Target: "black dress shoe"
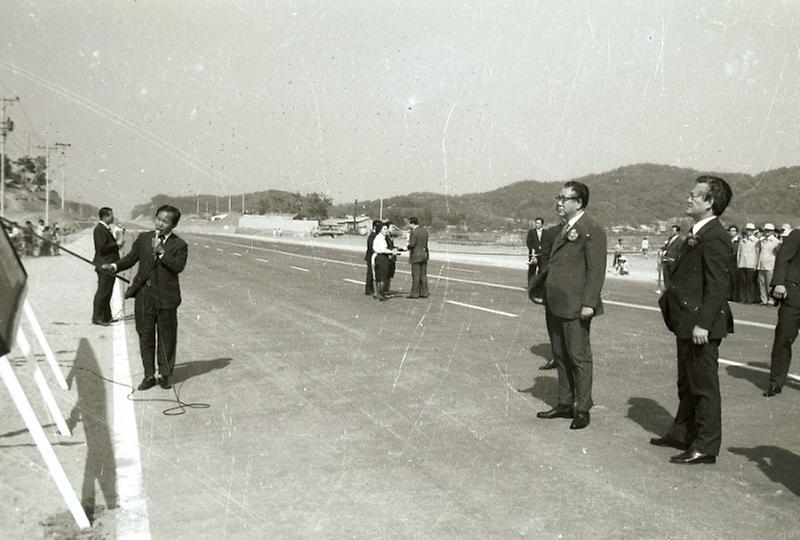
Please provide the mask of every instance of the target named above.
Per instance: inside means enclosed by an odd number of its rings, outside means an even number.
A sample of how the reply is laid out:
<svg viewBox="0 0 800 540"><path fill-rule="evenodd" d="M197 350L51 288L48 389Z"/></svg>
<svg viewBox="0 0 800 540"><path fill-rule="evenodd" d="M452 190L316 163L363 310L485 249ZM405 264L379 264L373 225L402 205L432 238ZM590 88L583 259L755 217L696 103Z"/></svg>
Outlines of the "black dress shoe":
<svg viewBox="0 0 800 540"><path fill-rule="evenodd" d="M104 326L109 326L110 323L109 322L94 320L92 322L93 325Z"/></svg>
<svg viewBox="0 0 800 540"><path fill-rule="evenodd" d="M545 364L539 367L539 370L547 370L556 369L557 367L555 361L550 361Z"/></svg>
<svg viewBox="0 0 800 540"><path fill-rule="evenodd" d="M159 386L164 389L168 389L172 388L171 382L170 381L170 377L166 376L163 375L159 377L158 382Z"/></svg>
<svg viewBox="0 0 800 540"><path fill-rule="evenodd" d="M138 387L138 390L142 391L147 390L153 387L157 384L155 377L151 376L144 378Z"/></svg>
<svg viewBox="0 0 800 540"><path fill-rule="evenodd" d="M409 299L417 299L421 298L420 296L416 295L407 295L406 298Z"/></svg>
<svg viewBox="0 0 800 540"><path fill-rule="evenodd" d="M704 454L696 450L687 450L679 454L675 455L670 458L670 462L677 464L685 464L689 465L694 464L714 464L716 461L716 455Z"/></svg>
<svg viewBox="0 0 800 540"><path fill-rule="evenodd" d="M542 419L563 418L574 418L574 409L570 406L563 405L559 405L547 411L542 411L537 413L537 417Z"/></svg>
<svg viewBox="0 0 800 540"><path fill-rule="evenodd" d="M665 436L657 438L651 438L649 442L652 445L662 447L670 447L675 448L681 450L687 450L688 445L679 441L668 436Z"/></svg>
<svg viewBox="0 0 800 540"><path fill-rule="evenodd" d="M782 389L782 388L776 385L772 384L771 383L762 395L765 397L771 397L781 393Z"/></svg>
<svg viewBox="0 0 800 540"><path fill-rule="evenodd" d="M576 412L573 420L570 425L570 430L577 430L585 428L590 424L590 415L588 411L584 412Z"/></svg>

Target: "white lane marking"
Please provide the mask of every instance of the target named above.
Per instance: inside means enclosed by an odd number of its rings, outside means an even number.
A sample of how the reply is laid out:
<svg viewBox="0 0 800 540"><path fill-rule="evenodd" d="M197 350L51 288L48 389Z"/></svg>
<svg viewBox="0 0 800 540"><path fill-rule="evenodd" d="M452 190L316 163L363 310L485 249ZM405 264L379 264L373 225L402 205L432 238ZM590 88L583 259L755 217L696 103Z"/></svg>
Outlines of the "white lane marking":
<svg viewBox="0 0 800 540"><path fill-rule="evenodd" d="M207 249L210 249L210 246L209 245L205 245L204 243L203 247Z"/></svg>
<svg viewBox="0 0 800 540"><path fill-rule="evenodd" d="M608 300L603 299L604 304L643 310L651 311L660 313L662 311L658 307ZM744 320L736 319L734 321L734 325L741 325L774 330L775 326L770 324Z"/></svg>
<svg viewBox="0 0 800 540"><path fill-rule="evenodd" d="M290 266L290 268L300 271L305 272L309 272L310 270L305 268L294 266Z"/></svg>
<svg viewBox="0 0 800 540"><path fill-rule="evenodd" d="M216 248L216 251L221 252L223 252L223 249L219 248Z"/></svg>
<svg viewBox="0 0 800 540"><path fill-rule="evenodd" d="M113 414L114 444L118 505L116 516L116 528L117 538L150 539L150 529L146 496L144 488L139 441L134 403L127 399L132 384L127 349L125 325L123 321L113 326L113 379L121 384L113 384ZM117 280L112 299L112 312L117 313L124 309L120 283Z"/></svg>
<svg viewBox="0 0 800 540"><path fill-rule="evenodd" d="M769 369L753 366L743 363L719 358L719 363L751 370L763 373L770 373ZM800 376L789 373L787 377L796 381L800 381Z"/></svg>
<svg viewBox="0 0 800 540"><path fill-rule="evenodd" d="M446 270L462 272L467 273L478 274L482 273L480 271L464 269L452 267L445 267Z"/></svg>
<svg viewBox="0 0 800 540"><path fill-rule="evenodd" d="M232 252L232 255L240 257L242 257L242 254L236 252Z"/></svg>
<svg viewBox="0 0 800 540"><path fill-rule="evenodd" d="M230 245L241 247L246 247L301 258L332 263L361 268L365 265L336 260L294 253L267 248L238 244L215 239L216 241ZM444 276L429 276L430 280L442 280L460 283L478 285L495 288L525 292L528 290L524 287L507 285L473 280L463 279ZM656 312L660 312L659 307L603 299L604 304ZM774 330L775 325L739 319L735 319L733 324L738 325ZM410 274L410 271L396 270L396 273Z"/></svg>
<svg viewBox="0 0 800 540"><path fill-rule="evenodd" d="M344 279L345 282L347 282L359 285L365 285L365 282L351 279Z"/></svg>
<svg viewBox="0 0 800 540"><path fill-rule="evenodd" d="M446 300L447 303L469 308L487 312L495 314L509 317L517 319L518 315L506 312L491 309L483 307L451 300Z"/></svg>
<svg viewBox="0 0 800 540"><path fill-rule="evenodd" d="M260 258L256 258L257 261L264 263L269 263L269 261L265 259Z"/></svg>

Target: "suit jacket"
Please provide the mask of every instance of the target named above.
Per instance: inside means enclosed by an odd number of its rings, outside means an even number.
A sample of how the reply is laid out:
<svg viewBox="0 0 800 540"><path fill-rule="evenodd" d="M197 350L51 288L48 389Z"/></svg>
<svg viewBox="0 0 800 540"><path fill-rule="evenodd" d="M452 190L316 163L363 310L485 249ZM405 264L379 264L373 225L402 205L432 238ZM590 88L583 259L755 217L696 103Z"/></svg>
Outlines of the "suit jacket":
<svg viewBox="0 0 800 540"><path fill-rule="evenodd" d="M596 316L603 313L601 294L606 272L607 256L606 234L602 227L585 213L572 227L559 233L554 242L549 258L547 276L545 280L546 301L551 313L563 319L579 319L582 306L593 307Z"/></svg>
<svg viewBox="0 0 800 540"><path fill-rule="evenodd" d="M800 229L792 231L784 240L781 246L776 259L771 286L774 287L780 285L786 286L787 294L783 302L793 307L800 308Z"/></svg>
<svg viewBox="0 0 800 540"><path fill-rule="evenodd" d="M541 256L543 253L543 249L542 244L544 241L544 235L545 229L542 230L542 239L540 240L538 236L535 228L529 230L527 234L526 240L526 244L529 252L529 258L534 252L537 256Z"/></svg>
<svg viewBox="0 0 800 540"><path fill-rule="evenodd" d="M679 235L664 245L664 251L663 262L667 263L668 265L674 263L680 251L682 245L685 239Z"/></svg>
<svg viewBox="0 0 800 540"><path fill-rule="evenodd" d="M125 297L146 294L161 309L176 309L182 302L178 275L185 267L188 255L188 247L185 241L179 237L173 232L165 242L164 247L164 254L159 258L155 258L152 243L156 235L156 231L148 231L138 235L132 246L131 251L123 258L116 262L117 271L122 271L132 267L138 263L137 273Z"/></svg>
<svg viewBox="0 0 800 540"><path fill-rule="evenodd" d="M759 251L759 243L757 237L750 235L752 236L742 236L739 242L738 253L738 268L749 269L756 269Z"/></svg>
<svg viewBox="0 0 800 540"><path fill-rule="evenodd" d="M683 244L676 261L672 264L670 286L658 300L667 327L679 338L690 339L695 326L708 330L710 339L721 339L733 330L733 319L727 300L731 288L730 238L718 219L713 219L702 227L697 234L688 238Z"/></svg>
<svg viewBox="0 0 800 540"><path fill-rule="evenodd" d="M429 258L428 245L428 231L420 226L416 227L410 231L407 247L409 251L409 259L411 264L427 262Z"/></svg>
<svg viewBox="0 0 800 540"><path fill-rule="evenodd" d="M562 227L558 224L543 230L540 246L541 254L538 258L538 271L529 285L528 293L530 299L539 298L546 300L545 282L548 273L550 257L550 253Z"/></svg>
<svg viewBox="0 0 800 540"><path fill-rule="evenodd" d="M98 266L103 264L110 263L117 261L120 257L119 247L115 238L109 228L102 223L98 223L94 229L93 235L95 254L92 263Z"/></svg>
<svg viewBox="0 0 800 540"><path fill-rule="evenodd" d="M373 252L374 254L373 247L373 242L377 233L375 231L371 231L367 238L367 247L365 256L364 260L371 264L372 258Z"/></svg>

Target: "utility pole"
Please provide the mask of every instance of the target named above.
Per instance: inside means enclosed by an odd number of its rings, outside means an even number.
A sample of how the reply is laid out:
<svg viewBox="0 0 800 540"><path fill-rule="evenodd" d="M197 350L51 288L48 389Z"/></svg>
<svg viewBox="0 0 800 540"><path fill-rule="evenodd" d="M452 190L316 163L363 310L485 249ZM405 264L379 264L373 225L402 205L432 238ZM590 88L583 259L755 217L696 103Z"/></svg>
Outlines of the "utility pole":
<svg viewBox="0 0 800 540"><path fill-rule="evenodd" d="M357 212L357 207L358 201L356 198L354 202L353 224L353 229L354 234L358 234L357 225L357 220L356 216Z"/></svg>
<svg viewBox="0 0 800 540"><path fill-rule="evenodd" d="M383 198L381 198L380 201L380 209L379 220L382 221L383 221Z"/></svg>
<svg viewBox="0 0 800 540"><path fill-rule="evenodd" d="M232 210L232 197L233 196L229 195L228 200L228 214L230 214Z"/></svg>
<svg viewBox="0 0 800 540"><path fill-rule="evenodd" d="M219 213L219 205L218 196L215 196L215 215L218 215Z"/></svg>
<svg viewBox="0 0 800 540"><path fill-rule="evenodd" d="M55 147L61 148L61 210L64 211L65 207L65 179L64 175L65 161L65 148L71 147L71 144L68 143L56 142Z"/></svg>
<svg viewBox="0 0 800 540"><path fill-rule="evenodd" d="M241 212L244 216L245 210L245 195L243 192L242 197L242 207Z"/></svg>
<svg viewBox="0 0 800 540"><path fill-rule="evenodd" d="M45 150L45 215L44 219L45 225L49 225L49 152L52 150L57 150L57 146L45 146L37 145L37 148Z"/></svg>
<svg viewBox="0 0 800 540"><path fill-rule="evenodd" d="M5 144L7 133L13 131L14 124L10 118L6 119L6 107L8 103L20 101L18 97L10 98L1 97L0 114L0 217L5 216Z"/></svg>

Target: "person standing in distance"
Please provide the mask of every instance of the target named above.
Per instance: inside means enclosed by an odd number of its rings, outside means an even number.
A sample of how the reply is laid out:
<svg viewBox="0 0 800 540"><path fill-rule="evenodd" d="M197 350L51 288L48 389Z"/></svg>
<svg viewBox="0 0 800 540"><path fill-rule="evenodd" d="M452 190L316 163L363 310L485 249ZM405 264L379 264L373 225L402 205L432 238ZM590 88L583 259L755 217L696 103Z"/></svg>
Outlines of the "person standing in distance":
<svg viewBox="0 0 800 540"><path fill-rule="evenodd" d="M771 284L773 288L772 295L779 303L778 320L775 330L771 356L770 376L768 386L763 396L770 397L780 393L787 377L792 355L792 346L800 329L800 230L795 229L784 239L776 260Z"/></svg>
<svg viewBox="0 0 800 540"><path fill-rule="evenodd" d="M721 444L721 404L718 371L719 346L726 335L733 332L733 319L727 299L731 288L730 238L718 219L726 209L732 197L732 190L725 180L712 176L699 176L687 200L687 213L694 221L690 236L685 240L672 269L670 286L658 300L666 326L676 337L679 406L673 423L665 436L650 439L650 443L657 446L673 447L685 451L670 458L671 462L679 464L715 463Z"/></svg>
<svg viewBox="0 0 800 540"><path fill-rule="evenodd" d="M424 228L419 226L419 220L415 217L411 217L409 221L411 229L407 246L409 253L409 259L411 266L412 281L410 293L406 298L427 298L429 294L427 278L427 262L429 258L428 243L428 231Z"/></svg>
<svg viewBox="0 0 800 540"><path fill-rule="evenodd" d="M374 220L372 225L372 229L367 238L367 246L364 260L366 261L367 271L366 270L365 293L367 295L373 295L374 291L373 258L373 250L372 246L375 238L382 226L382 222L378 220Z"/></svg>
<svg viewBox="0 0 800 540"><path fill-rule="evenodd" d="M97 273L98 283L93 302L92 324L106 326L114 322L110 306L110 302L116 278L113 273L100 269L102 265L116 261L120 258L120 249L124 243L124 238L116 239L111 229L114 219L113 209L104 206L98 213L99 221L93 231L94 255L92 262Z"/></svg>
<svg viewBox="0 0 800 540"><path fill-rule="evenodd" d="M544 230L543 231L544 222L543 218L537 217L534 222L534 227L527 232L526 243L528 250L528 262L527 285L530 290L532 280L540 270L540 260L543 255L542 246Z"/></svg>
<svg viewBox="0 0 800 540"><path fill-rule="evenodd" d="M583 429L590 424L590 410L592 406L592 380L593 360L590 342L590 328L592 318L603 313L601 296L606 270L606 235L602 227L585 213L589 200L589 188L583 183L572 181L565 183L556 199L556 210L565 222L552 247L545 284L546 306L553 315L551 340L558 340L558 347L554 346L553 350L562 352L556 359L558 374L559 404L551 410L537 413L538 418L574 418L569 429Z"/></svg>
<svg viewBox="0 0 800 540"><path fill-rule="evenodd" d="M126 293L126 298L135 297L135 322L145 376L137 389L146 390L158 384L165 389L171 387L171 378L175 363L177 336L177 309L182 300L178 275L184 270L188 255L188 247L185 241L172 232L180 219L181 211L172 205L163 205L158 209L155 219L155 231L142 232L135 240L128 255L114 263L103 265L104 268L118 272L132 267L138 263L137 275ZM156 379L155 364L156 351L158 360L159 377Z"/></svg>

